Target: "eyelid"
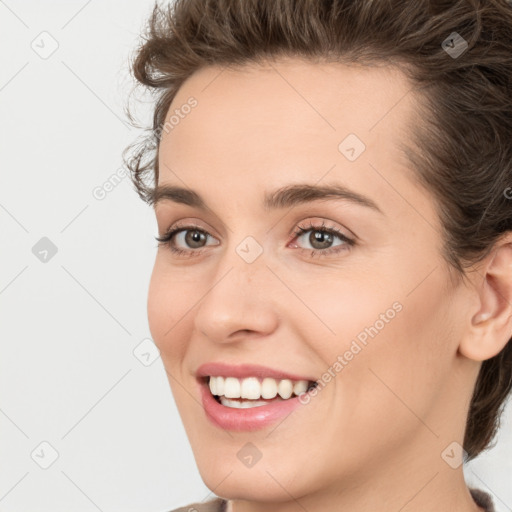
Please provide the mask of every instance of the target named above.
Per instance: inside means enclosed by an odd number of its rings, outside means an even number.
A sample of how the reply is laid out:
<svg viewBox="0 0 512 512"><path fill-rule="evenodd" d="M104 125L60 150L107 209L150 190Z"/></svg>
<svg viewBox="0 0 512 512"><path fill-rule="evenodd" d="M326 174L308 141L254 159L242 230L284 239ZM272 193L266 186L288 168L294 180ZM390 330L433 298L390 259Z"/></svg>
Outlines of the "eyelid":
<svg viewBox="0 0 512 512"><path fill-rule="evenodd" d="M289 233L290 236L296 231L299 226L307 224L309 229L316 229L335 230L348 238L355 240L353 241L359 240L359 237L353 232L345 226L337 221L324 216L318 216L312 215L303 220L298 220L294 222L292 229Z"/></svg>
<svg viewBox="0 0 512 512"><path fill-rule="evenodd" d="M170 223L169 227L163 230L163 237L172 230L181 228L186 229L195 229L206 232L212 237L218 238L211 233L217 231L207 223L206 223L198 218L192 217L186 217L188 218L181 219L175 222ZM206 226L205 228L200 224L205 224ZM161 224L166 224L163 220Z"/></svg>
<svg viewBox="0 0 512 512"><path fill-rule="evenodd" d="M342 230L336 226L327 226L325 219L321 219L321 225L310 218L306 226L295 223L294 228L290 234L294 236L287 244L287 248L291 242L311 231L315 231L327 233L339 239L342 243L323 249L314 249L299 247L295 249L302 253L305 251L310 251L312 257L327 257L330 255L337 255L342 252L346 251L357 245L356 241L357 237L347 236ZM201 233L207 237L218 241L211 245L215 246L220 244L217 238L199 225L190 224L185 220L181 220L171 225L161 237L155 237L160 244L166 247L177 257L193 257L201 255L209 245L195 249L183 249L178 247L174 247L173 242L176 236L184 232L191 231L195 231Z"/></svg>

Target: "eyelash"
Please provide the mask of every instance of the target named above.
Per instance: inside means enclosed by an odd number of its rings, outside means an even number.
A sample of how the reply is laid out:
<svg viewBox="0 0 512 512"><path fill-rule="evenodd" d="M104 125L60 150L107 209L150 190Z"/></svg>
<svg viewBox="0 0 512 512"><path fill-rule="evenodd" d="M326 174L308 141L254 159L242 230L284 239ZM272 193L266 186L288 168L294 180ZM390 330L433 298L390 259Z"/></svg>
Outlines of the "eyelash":
<svg viewBox="0 0 512 512"><path fill-rule="evenodd" d="M306 226L298 226L293 233L294 239L310 231L316 231L336 236L345 243L326 249L312 249L314 250L300 248L297 250L304 251L311 251L311 257L319 256L323 257L327 255L340 252L357 244L354 239L349 238L335 227L326 228L324 221L321 226L315 225L311 222ZM192 250L186 250L175 247L170 243L175 235L182 231L193 231L198 232L207 236L212 236L199 227L191 225L179 226L171 228L161 237L154 237L159 243L159 245L167 246L174 255L192 257L202 253L204 249Z"/></svg>

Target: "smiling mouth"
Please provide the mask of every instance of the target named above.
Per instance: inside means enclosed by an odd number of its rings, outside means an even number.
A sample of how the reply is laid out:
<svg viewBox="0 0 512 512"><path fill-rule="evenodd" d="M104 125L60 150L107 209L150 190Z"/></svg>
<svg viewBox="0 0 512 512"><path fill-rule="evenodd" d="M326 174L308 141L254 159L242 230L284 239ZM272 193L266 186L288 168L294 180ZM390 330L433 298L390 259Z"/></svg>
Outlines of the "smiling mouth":
<svg viewBox="0 0 512 512"><path fill-rule="evenodd" d="M309 391L319 385L316 381L281 379L250 377L243 378L216 376L206 376L202 380L209 389L211 394L217 402L227 407L238 408L248 408L262 406L266 405L270 403L289 400Z"/></svg>

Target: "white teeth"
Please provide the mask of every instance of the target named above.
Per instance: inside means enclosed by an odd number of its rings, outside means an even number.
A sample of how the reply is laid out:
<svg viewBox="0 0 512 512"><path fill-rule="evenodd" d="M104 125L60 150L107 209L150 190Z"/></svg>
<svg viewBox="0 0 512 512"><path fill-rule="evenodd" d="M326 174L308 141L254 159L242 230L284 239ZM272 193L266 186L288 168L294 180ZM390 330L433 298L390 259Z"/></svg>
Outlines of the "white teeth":
<svg viewBox="0 0 512 512"><path fill-rule="evenodd" d="M215 377L211 377L209 380L209 387L212 394L213 395L217 395L217 378Z"/></svg>
<svg viewBox="0 0 512 512"><path fill-rule="evenodd" d="M228 407L241 409L242 408L249 408L267 405L267 402L263 401L259 401L253 400L249 401L242 401L232 400L223 396L220 398L221 404Z"/></svg>
<svg viewBox="0 0 512 512"><path fill-rule="evenodd" d="M298 395L307 391L308 387L308 380L293 381L286 379L278 380L271 378L265 378L261 380L256 377L251 377L240 379L233 377L211 376L209 379L209 387L212 395L223 397L229 399L240 398L252 400L265 399L272 399L278 395L283 399L289 399L293 394Z"/></svg>
<svg viewBox="0 0 512 512"><path fill-rule="evenodd" d="M248 399L259 399L260 397L261 386L258 379L254 377L246 378L241 381L240 392L240 397Z"/></svg>
<svg viewBox="0 0 512 512"><path fill-rule="evenodd" d="M278 392L280 396L284 399L288 399L293 393L293 385L292 381L288 379L284 379L279 382L278 387Z"/></svg>
<svg viewBox="0 0 512 512"><path fill-rule="evenodd" d="M308 386L308 382L303 380L295 383L293 389L293 394L298 395L307 391Z"/></svg>
<svg viewBox="0 0 512 512"><path fill-rule="evenodd" d="M224 396L227 398L241 398L240 394L241 386L240 382L238 378L231 377L227 377L224 381Z"/></svg>
<svg viewBox="0 0 512 512"><path fill-rule="evenodd" d="M277 394L277 383L275 379L271 378L266 378L262 380L261 390L261 394L262 398L266 399L270 399L274 398Z"/></svg>
<svg viewBox="0 0 512 512"><path fill-rule="evenodd" d="M224 389L225 387L224 382L224 378L222 377L213 377L216 381L216 394L220 396L220 395L224 395Z"/></svg>

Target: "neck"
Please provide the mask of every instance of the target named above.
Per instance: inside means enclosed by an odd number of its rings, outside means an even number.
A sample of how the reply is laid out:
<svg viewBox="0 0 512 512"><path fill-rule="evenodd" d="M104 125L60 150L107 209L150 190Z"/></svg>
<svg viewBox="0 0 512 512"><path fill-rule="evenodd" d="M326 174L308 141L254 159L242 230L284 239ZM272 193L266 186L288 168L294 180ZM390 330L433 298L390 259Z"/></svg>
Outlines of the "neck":
<svg viewBox="0 0 512 512"><path fill-rule="evenodd" d="M443 435L444 441L430 442L432 449L427 452L424 445L419 445L417 450L411 450L411 447L403 447L402 455L386 461L368 461L365 475L352 473L349 477L339 478L316 492L301 496L292 496L287 492L283 497L284 501L260 501L232 500L227 512L338 512L342 511L359 512L406 512L410 511L419 512L483 512L473 499L464 479L462 465L455 469L448 465L440 454L448 443ZM269 481L269 485L277 486L275 480ZM368 467L375 468L368 472ZM425 453L431 454L425 458Z"/></svg>

